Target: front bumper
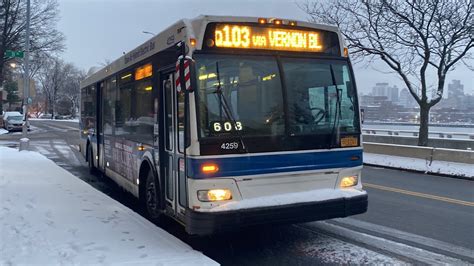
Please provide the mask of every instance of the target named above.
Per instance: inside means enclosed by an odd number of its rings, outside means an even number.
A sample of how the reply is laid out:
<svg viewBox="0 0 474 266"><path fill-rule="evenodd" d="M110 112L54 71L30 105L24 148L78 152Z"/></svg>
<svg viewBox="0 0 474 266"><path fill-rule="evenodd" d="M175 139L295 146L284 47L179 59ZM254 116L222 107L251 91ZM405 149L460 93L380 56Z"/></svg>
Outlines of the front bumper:
<svg viewBox="0 0 474 266"><path fill-rule="evenodd" d="M11 125L7 125L7 130L12 131L18 130L22 130L23 126L22 128L22 125L13 125L9 124Z"/></svg>
<svg viewBox="0 0 474 266"><path fill-rule="evenodd" d="M186 215L186 230L189 234L202 235L238 230L246 227L265 224L286 224L306 222L336 218L350 216L367 212L368 198L367 194L347 198L340 198L322 201L292 204L288 205L245 209L233 211L213 212L197 212L187 208Z"/></svg>

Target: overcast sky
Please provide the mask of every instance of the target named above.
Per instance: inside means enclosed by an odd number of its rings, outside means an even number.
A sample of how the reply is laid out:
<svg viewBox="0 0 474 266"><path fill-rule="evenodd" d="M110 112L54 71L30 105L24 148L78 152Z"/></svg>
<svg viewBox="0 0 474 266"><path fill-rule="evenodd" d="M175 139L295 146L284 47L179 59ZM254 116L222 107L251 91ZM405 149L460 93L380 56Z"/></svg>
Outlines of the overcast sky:
<svg viewBox="0 0 474 266"><path fill-rule="evenodd" d="M308 16L296 5L294 0L173 0L164 1L160 0L59 0L61 18L58 25L59 29L66 35L66 43L67 49L63 55L64 59L86 70L93 66L99 65L107 60L114 60L121 56L123 52L129 51L142 43L152 36L142 33L142 31L157 33L169 26L181 18L192 18L201 14L267 17L274 17L299 20L307 20ZM403 84L395 74L384 74L389 70L381 63L375 63L366 68L361 65L355 65L356 79L359 90L364 93L370 92L374 84L378 82L387 82L402 88ZM474 74L465 67L461 66L447 77L449 82L453 79L460 79L468 93L474 94Z"/></svg>

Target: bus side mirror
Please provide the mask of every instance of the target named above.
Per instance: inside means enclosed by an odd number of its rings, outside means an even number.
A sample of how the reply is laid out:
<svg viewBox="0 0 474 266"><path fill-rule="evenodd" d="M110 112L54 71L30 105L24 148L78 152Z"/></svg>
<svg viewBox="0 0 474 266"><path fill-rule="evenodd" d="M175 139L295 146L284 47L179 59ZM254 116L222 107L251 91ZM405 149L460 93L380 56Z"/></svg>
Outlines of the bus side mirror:
<svg viewBox="0 0 474 266"><path fill-rule="evenodd" d="M195 61L191 57L187 56L186 57L180 56L178 59L176 66L176 88L178 92L184 91L185 92L193 92L196 85L194 77L195 75Z"/></svg>
<svg viewBox="0 0 474 266"><path fill-rule="evenodd" d="M185 124L184 129L184 145L185 149L189 147L191 142L190 139L190 109L189 105L190 99L190 93L194 92L194 88L196 88L195 67L195 61L191 58L187 56L186 57L180 56L178 59L176 66L176 87L177 93L184 93L184 120Z"/></svg>

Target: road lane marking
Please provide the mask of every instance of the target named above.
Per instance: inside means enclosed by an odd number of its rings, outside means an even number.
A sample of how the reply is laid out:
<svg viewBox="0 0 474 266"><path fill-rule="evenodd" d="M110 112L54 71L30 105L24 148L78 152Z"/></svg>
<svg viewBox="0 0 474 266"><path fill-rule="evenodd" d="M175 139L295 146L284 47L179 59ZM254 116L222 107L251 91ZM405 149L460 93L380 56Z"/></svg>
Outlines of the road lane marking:
<svg viewBox="0 0 474 266"><path fill-rule="evenodd" d="M366 233L357 231L348 227L331 223L331 221L320 221L294 225L293 226L311 231L320 234L334 237L338 239L348 241L360 246L362 244L375 251L381 253L407 260L407 264L412 264L416 265L420 264L435 265L466 265L469 263L462 259L453 257L424 249L423 248L392 240ZM471 257L465 258L471 261Z"/></svg>
<svg viewBox="0 0 474 266"><path fill-rule="evenodd" d="M363 183L363 186L371 188L373 188L381 190L394 192L409 195L414 196L431 199L450 203L467 206L474 207L474 202L472 202L460 200L444 197L428 194L418 192L408 191L406 190L389 187L378 185L367 183Z"/></svg>
<svg viewBox="0 0 474 266"><path fill-rule="evenodd" d="M380 237L401 243L411 245L415 244L419 248L440 254L444 254L453 257L453 256L460 259L467 260L474 263L474 253L471 249L434 239L414 234L377 224L367 222L353 218L336 218L325 222L351 229L351 227L361 230L368 232L372 235L376 234Z"/></svg>

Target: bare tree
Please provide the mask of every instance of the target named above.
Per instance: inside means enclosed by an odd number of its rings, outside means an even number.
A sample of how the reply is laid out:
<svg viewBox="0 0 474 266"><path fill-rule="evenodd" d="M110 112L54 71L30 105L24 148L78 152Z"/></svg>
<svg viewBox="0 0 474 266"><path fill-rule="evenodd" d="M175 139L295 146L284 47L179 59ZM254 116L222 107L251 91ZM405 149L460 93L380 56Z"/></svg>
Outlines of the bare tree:
<svg viewBox="0 0 474 266"><path fill-rule="evenodd" d="M402 79L405 85L420 107L420 124L418 145L426 147L428 140L429 110L442 99L447 74L454 69L456 65L462 62L467 63L468 59L472 59L471 50L474 46L473 31L473 0L383 0L377 1L361 0L333 0L331 1L307 2L299 5L315 22L334 24L340 28L347 41L352 56L356 58L381 59L395 73ZM428 92L434 90L433 95Z"/></svg>
<svg viewBox="0 0 474 266"><path fill-rule="evenodd" d="M60 59L54 57L46 60L45 63L38 73L37 78L39 80L41 93L43 94L46 101L46 110L54 116L59 112L61 114L66 114L75 116L79 107L80 99L80 81L85 78L85 73L72 64L70 63L66 63Z"/></svg>
<svg viewBox="0 0 474 266"><path fill-rule="evenodd" d="M56 28L56 24L59 18L58 15L59 13L57 0L33 0L31 5L30 36L30 53L43 52L61 52L64 48L63 42L65 37ZM4 52L7 50L23 51L25 43L26 15L26 0L1 0L0 5L0 86L3 82L4 78L4 65L9 59L4 56Z"/></svg>
<svg viewBox="0 0 474 266"><path fill-rule="evenodd" d="M58 58L50 58L44 66L40 71L38 76L38 80L40 84L42 93L44 94L46 101L46 108L47 112L52 114L53 118L55 114L55 104L57 103L59 91L61 87L64 83L64 73L63 69L64 64L63 61Z"/></svg>
<svg viewBox="0 0 474 266"><path fill-rule="evenodd" d="M63 70L65 76L64 83L60 91L60 98L70 106L69 110L66 112L73 117L75 117L79 108L80 100L80 82L86 77L85 72L80 70L73 65L69 63L70 64L66 64Z"/></svg>

